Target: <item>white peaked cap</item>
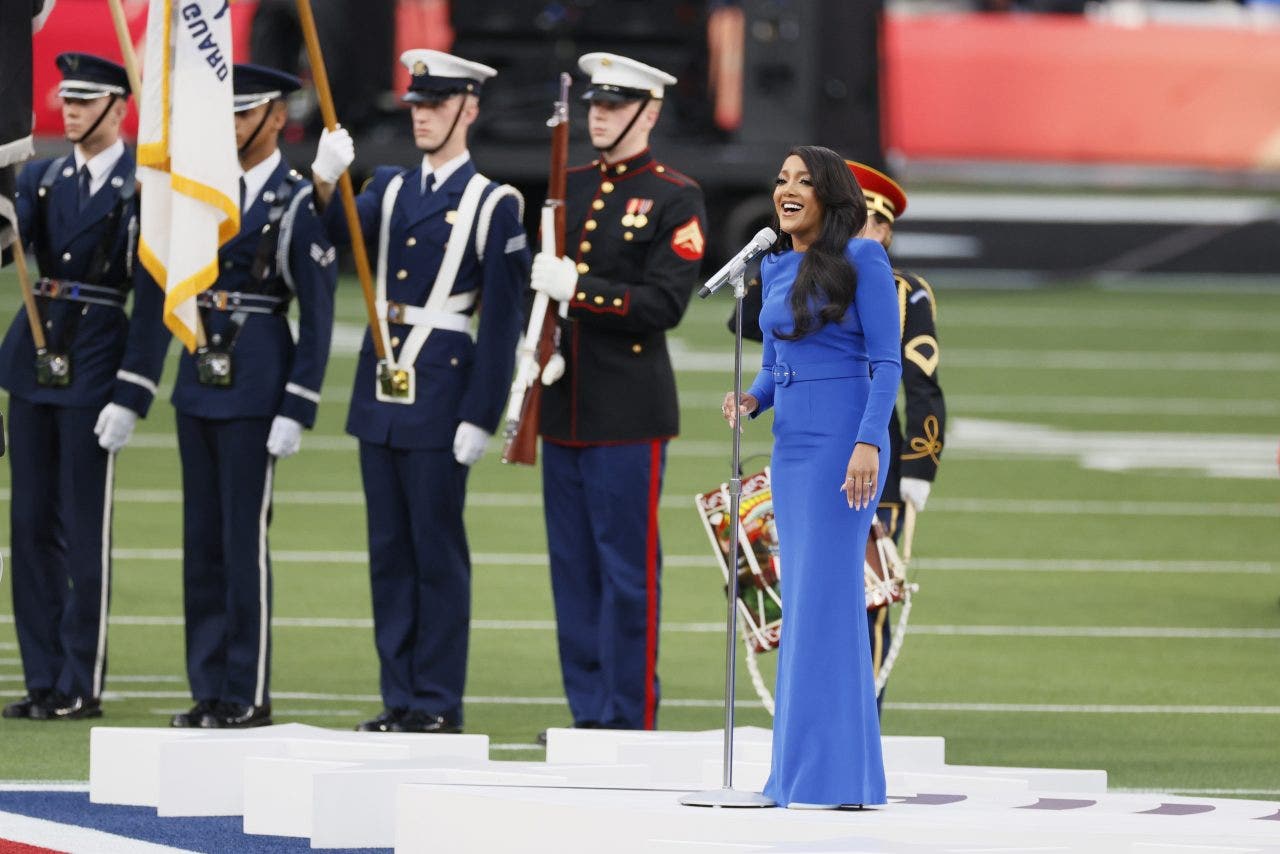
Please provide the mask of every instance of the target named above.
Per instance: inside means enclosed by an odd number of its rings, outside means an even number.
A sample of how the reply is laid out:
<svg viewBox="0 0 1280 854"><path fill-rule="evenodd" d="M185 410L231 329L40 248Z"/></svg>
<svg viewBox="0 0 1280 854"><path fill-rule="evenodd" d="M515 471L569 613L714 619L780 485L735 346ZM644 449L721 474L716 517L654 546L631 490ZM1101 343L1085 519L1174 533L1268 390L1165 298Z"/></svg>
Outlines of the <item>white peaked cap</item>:
<svg viewBox="0 0 1280 854"><path fill-rule="evenodd" d="M437 80L472 81L479 84L495 76L498 72L491 67L432 49L410 49L401 54L400 61L407 68L414 79L424 78L432 81Z"/></svg>
<svg viewBox="0 0 1280 854"><path fill-rule="evenodd" d="M664 87L676 84L677 79L666 72L630 58L611 53L595 52L582 56L578 63L581 70L590 76L591 85L586 97L611 94L617 98L642 98L647 96L654 99L663 99Z"/></svg>

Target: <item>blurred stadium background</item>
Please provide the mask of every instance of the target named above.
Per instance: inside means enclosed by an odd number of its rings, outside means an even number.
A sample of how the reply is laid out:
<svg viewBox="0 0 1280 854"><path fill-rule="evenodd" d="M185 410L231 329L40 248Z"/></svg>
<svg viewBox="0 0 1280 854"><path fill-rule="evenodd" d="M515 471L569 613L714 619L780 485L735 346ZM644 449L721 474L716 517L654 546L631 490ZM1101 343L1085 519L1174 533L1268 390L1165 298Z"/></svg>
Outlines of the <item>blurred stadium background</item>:
<svg viewBox="0 0 1280 854"><path fill-rule="evenodd" d="M789 144L817 141L894 172L912 196L894 251L899 265L927 275L938 294L942 379L952 420L942 470L916 540L917 609L884 708L886 733L945 735L950 763L1107 768L1113 787L1280 798L1280 607L1280 492L1277 481L1280 393L1280 29L1273 3L1195 2L1003 3L744 0L741 4L641 0L317 2L343 118L357 131L358 168L416 159L395 102L395 54L409 45L450 48L503 70L488 93L472 152L487 173L520 184L535 209L545 180L545 119L556 74L586 50L616 50L666 67L683 79L654 142L659 155L704 184L709 199L713 269L768 214L767 184ZM275 563L274 686L276 719L347 728L378 707L356 445L341 433L363 314L355 280L340 283L338 330L318 426L278 474L272 541ZM475 607L466 723L514 758L537 758L536 731L567 722L554 646L538 472L505 468L490 456L473 471L468 519L475 562ZM726 477L728 441L716 405L732 378L726 301L695 304L671 340L682 393L683 436L672 444L662 507L666 560L661 657L663 728L715 728L721 721L723 587L691 500ZM182 658L178 465L171 408L160 399L119 462L106 724L157 725L188 704ZM70 48L118 56L102 2L61 0L35 45L39 149L60 150L52 56ZM2 721L0 780L86 779L88 725ZM0 694L23 693L7 583L0 594ZM248 58L255 16L288 29L286 2L234 3L239 58ZM289 147L296 165L310 162L314 119L307 101L296 103ZM743 677L739 721L768 725ZM16 280L0 271L0 314L17 311ZM768 453L767 424L747 432L748 453ZM142 33L146 3L125 3L136 36Z"/></svg>

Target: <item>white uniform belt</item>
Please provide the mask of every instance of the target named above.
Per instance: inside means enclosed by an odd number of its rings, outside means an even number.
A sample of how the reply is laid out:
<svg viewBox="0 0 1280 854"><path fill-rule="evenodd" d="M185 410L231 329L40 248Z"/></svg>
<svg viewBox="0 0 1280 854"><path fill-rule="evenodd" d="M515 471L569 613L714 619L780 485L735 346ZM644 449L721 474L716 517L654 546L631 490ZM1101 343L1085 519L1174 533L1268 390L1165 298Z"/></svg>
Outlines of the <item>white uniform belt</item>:
<svg viewBox="0 0 1280 854"><path fill-rule="evenodd" d="M383 300L377 300L377 308L379 315L385 318L388 322L412 326L429 326L433 328L459 332L468 332L471 318L462 312L471 308L476 303L477 291L472 291L467 293L449 296L445 301L442 310L431 310L423 307Z"/></svg>

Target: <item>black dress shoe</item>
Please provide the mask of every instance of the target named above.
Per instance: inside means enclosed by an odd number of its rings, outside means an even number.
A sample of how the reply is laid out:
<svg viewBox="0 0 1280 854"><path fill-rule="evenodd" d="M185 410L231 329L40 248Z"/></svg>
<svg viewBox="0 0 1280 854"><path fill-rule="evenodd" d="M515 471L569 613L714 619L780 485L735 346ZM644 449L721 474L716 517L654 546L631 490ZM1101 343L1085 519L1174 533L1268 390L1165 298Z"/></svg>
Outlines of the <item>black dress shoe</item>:
<svg viewBox="0 0 1280 854"><path fill-rule="evenodd" d="M47 689L38 689L31 691L20 700L5 705L1 714L3 718L10 719L30 718L32 709L43 704L52 692Z"/></svg>
<svg viewBox="0 0 1280 854"><path fill-rule="evenodd" d="M573 723L571 728L578 729L598 729L603 727L600 723L593 721L582 721ZM539 745L546 746L547 742L547 731L546 728L537 734L536 741Z"/></svg>
<svg viewBox="0 0 1280 854"><path fill-rule="evenodd" d="M409 710L402 708L386 708L375 718L362 722L355 727L356 731L367 732L385 732L398 731L392 729Z"/></svg>
<svg viewBox="0 0 1280 854"><path fill-rule="evenodd" d="M421 733L435 733L454 734L462 732L461 724L444 716L431 714L426 712L415 710L408 710L399 719L389 724L387 731L392 732Z"/></svg>
<svg viewBox="0 0 1280 854"><path fill-rule="evenodd" d="M212 711L206 713L200 720L199 726L203 728L250 728L272 724L271 707L268 703L261 706L247 705L219 702Z"/></svg>
<svg viewBox="0 0 1280 854"><path fill-rule="evenodd" d="M170 721L170 726L176 728L200 728L202 718L214 710L216 702L212 700L200 700L187 712L175 714Z"/></svg>
<svg viewBox="0 0 1280 854"><path fill-rule="evenodd" d="M34 720L75 720L102 717L102 712L99 700L85 697L71 697L54 691L41 703L33 704L29 712L29 717Z"/></svg>

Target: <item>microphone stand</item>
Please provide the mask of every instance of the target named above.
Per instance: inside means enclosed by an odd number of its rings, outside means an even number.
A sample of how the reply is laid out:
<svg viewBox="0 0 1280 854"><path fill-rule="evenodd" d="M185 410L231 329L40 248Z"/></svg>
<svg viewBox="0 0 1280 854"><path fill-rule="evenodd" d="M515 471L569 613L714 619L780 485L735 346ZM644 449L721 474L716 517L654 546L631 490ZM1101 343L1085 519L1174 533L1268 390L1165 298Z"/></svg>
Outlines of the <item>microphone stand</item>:
<svg viewBox="0 0 1280 854"><path fill-rule="evenodd" d="M729 482L730 504L729 517L732 533L729 566L726 649L724 750L723 757L723 788L696 792L681 797L680 804L690 806L738 808L776 807L775 801L760 793L735 790L732 783L736 669L738 586L738 570L741 545L740 526L741 469L740 465L741 441L741 412L732 431L732 472ZM742 394L742 352L743 348L742 307L745 294L745 264L735 265L728 282L733 285L735 309L734 401L736 405Z"/></svg>

